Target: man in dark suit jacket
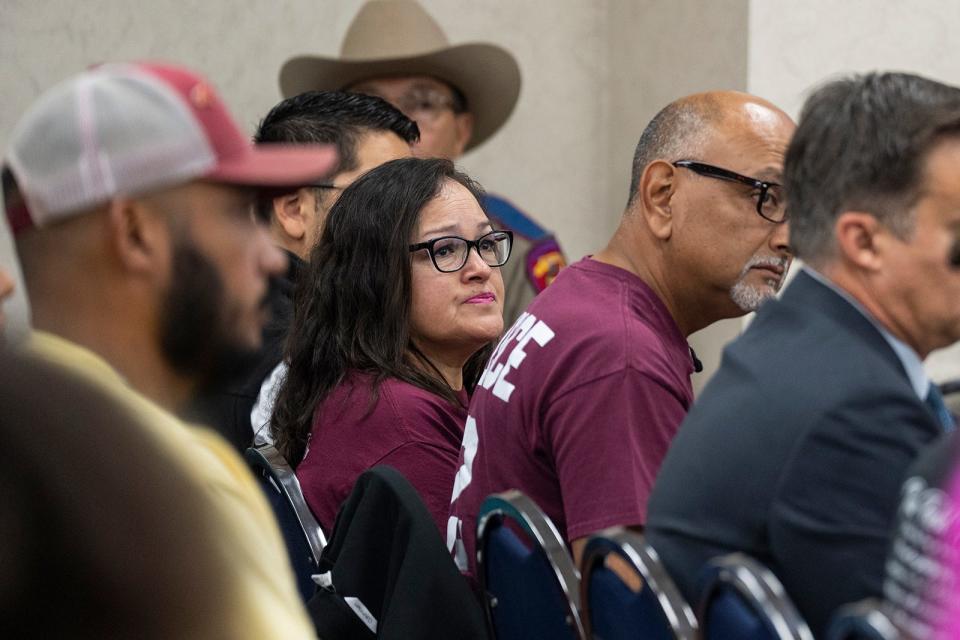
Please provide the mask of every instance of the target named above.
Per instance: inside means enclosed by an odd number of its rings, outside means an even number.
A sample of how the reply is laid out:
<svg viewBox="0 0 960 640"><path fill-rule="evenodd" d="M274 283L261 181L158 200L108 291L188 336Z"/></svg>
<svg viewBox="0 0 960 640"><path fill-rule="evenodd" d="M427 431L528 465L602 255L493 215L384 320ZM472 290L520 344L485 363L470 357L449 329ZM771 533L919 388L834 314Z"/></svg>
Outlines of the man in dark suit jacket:
<svg viewBox="0 0 960 640"><path fill-rule="evenodd" d="M881 594L884 560L904 474L920 449L953 426L921 364L930 351L960 339L960 273L954 265L960 210L960 90L908 74L873 74L826 84L809 98L785 160L785 181L793 249L807 264L779 301L767 302L745 334L726 350L721 367L685 420L658 476L650 502L647 534L686 596L696 603L700 568L713 556L738 551L748 553L771 567L816 634L822 631L832 611L847 602Z"/></svg>

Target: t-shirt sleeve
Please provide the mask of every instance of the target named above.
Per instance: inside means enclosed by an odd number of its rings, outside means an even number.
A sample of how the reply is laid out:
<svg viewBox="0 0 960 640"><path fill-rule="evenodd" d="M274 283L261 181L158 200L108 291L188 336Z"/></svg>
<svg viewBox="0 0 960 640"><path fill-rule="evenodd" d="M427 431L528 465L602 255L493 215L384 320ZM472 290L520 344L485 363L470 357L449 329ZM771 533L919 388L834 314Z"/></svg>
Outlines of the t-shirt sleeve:
<svg viewBox="0 0 960 640"><path fill-rule="evenodd" d="M645 524L647 504L656 474L676 430L687 411L684 401L664 383L631 368L598 379L566 392L551 402L543 421L546 439L550 443L563 498L564 511L567 522L567 540L571 541L610 526L636 526Z"/></svg>
<svg viewBox="0 0 960 640"><path fill-rule="evenodd" d="M466 417L465 410L460 416L446 400L418 390L412 391L404 386L389 391L389 396L396 418L402 429L394 432L403 438L374 463L388 465L399 471L419 493L441 532L445 531L453 483L458 464L459 449Z"/></svg>
<svg viewBox="0 0 960 640"><path fill-rule="evenodd" d="M398 447L380 459L377 463L393 467L405 477L420 495L438 527L438 532L445 535L446 523L454 478L458 463L458 451L448 447L419 442L413 442Z"/></svg>

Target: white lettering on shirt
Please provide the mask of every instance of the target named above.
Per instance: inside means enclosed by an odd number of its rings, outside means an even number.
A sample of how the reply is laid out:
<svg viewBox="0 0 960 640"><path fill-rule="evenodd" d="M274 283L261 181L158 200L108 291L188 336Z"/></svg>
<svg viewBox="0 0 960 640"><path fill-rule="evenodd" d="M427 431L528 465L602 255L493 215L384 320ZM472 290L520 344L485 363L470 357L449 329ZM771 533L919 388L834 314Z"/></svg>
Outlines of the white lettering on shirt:
<svg viewBox="0 0 960 640"><path fill-rule="evenodd" d="M492 389L493 395L507 403L516 387L506 379L510 371L519 368L526 356L525 348L532 339L540 347L544 346L556 335L548 325L531 314L524 312L500 342L494 352L479 381L479 385L485 389ZM510 352L505 363L495 363L502 355L510 341L515 339L517 343Z"/></svg>
<svg viewBox="0 0 960 640"><path fill-rule="evenodd" d="M478 433L475 419L468 415L465 425L462 443L463 461L456 474L451 500L451 504L456 501L463 491L470 483L472 479L472 468L478 447ZM467 564L465 548L462 539L462 521L452 514L447 521L447 546L460 570L466 572Z"/></svg>

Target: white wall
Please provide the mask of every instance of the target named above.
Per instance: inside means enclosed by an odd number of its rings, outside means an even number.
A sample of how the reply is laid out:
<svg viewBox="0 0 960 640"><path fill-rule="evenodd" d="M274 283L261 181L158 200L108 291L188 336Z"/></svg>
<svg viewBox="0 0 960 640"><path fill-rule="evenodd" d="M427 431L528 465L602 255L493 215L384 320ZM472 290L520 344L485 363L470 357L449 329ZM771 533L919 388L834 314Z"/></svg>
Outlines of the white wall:
<svg viewBox="0 0 960 640"><path fill-rule="evenodd" d="M960 39L956 35L960 29L960 3L953 0L914 0L908 3L889 0L847 0L840 2L829 0L754 0L750 3L749 22L748 90L776 102L796 118L809 89L836 75L875 70L896 70L912 72L955 85L960 85ZM935 380L960 377L960 344L932 355L927 362L928 371Z"/></svg>

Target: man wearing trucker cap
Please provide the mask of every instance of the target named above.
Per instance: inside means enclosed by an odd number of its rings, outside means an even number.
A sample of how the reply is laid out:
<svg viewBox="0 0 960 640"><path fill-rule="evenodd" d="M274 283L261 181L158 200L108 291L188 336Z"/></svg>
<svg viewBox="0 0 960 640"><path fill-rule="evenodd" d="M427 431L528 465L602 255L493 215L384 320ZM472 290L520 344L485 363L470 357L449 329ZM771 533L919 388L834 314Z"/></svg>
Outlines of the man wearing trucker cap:
<svg viewBox="0 0 960 640"><path fill-rule="evenodd" d="M195 394L258 350L266 314L264 303L269 279L285 269L285 257L271 242L253 207L255 188L285 187L313 182L331 170L335 153L321 146L252 148L206 80L185 69L161 64L105 64L76 75L42 94L13 130L3 173L4 200L22 265L36 329L26 349L92 381L117 401L118 412L135 417L149 444L143 455L167 457L173 472L192 480L209 525L222 532L222 545L212 552L223 575L222 618L208 620L199 637L306 638L315 636L295 589L284 546L265 500L239 457L213 432L189 427L173 415ZM131 540L147 553L164 553L145 540Z"/></svg>

